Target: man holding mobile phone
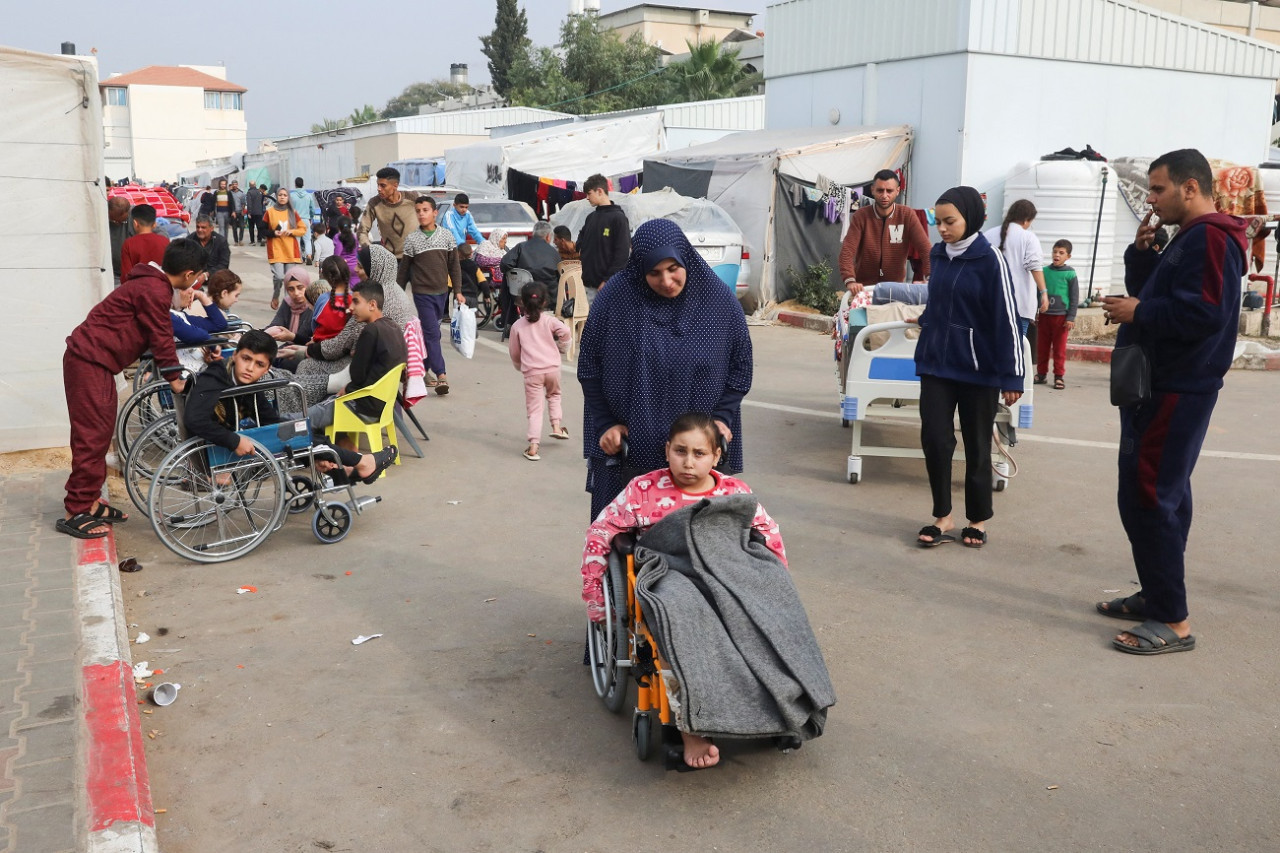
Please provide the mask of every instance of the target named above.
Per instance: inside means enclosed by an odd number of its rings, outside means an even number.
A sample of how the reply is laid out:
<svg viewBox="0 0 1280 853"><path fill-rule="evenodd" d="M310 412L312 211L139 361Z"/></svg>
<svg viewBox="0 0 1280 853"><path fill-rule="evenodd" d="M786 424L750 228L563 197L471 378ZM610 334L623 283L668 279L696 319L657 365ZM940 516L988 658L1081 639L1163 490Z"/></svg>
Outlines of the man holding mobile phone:
<svg viewBox="0 0 1280 853"><path fill-rule="evenodd" d="M1128 537L1141 588L1136 594L1095 605L1100 614L1145 622L1121 632L1112 642L1118 651L1146 655L1192 650L1196 644L1188 623L1184 557L1192 516L1190 481L1224 377L1233 361L1247 253L1244 220L1216 212L1213 200L1213 175L1207 159L1195 149L1182 149L1159 157L1149 166L1149 209L1124 257L1126 295L1102 299L1108 321L1121 323L1116 346L1140 345L1150 364L1151 400L1120 408L1119 514ZM1154 248L1158 224L1178 225L1180 230L1161 253Z"/></svg>

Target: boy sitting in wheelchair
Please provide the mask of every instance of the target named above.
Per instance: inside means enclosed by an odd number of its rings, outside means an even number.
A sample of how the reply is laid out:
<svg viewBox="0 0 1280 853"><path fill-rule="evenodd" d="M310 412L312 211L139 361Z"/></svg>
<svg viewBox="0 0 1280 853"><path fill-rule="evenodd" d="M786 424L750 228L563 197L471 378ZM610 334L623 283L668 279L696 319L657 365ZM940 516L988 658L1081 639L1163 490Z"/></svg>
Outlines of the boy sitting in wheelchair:
<svg viewBox="0 0 1280 853"><path fill-rule="evenodd" d="M702 413L690 413L678 418L670 429L665 451L669 466L634 478L600 514L587 532L581 571L583 579L582 594L591 621L597 623L607 618L603 583L614 538L623 533L642 533L684 507L694 505L708 498L752 494L745 482L713 470L721 455L718 430L712 418ZM683 744L685 765L697 769L713 766L719 761L719 749L707 738L682 729L680 733ZM752 535L760 534L766 547L786 567L786 556L778 525L757 502L751 523Z"/></svg>
<svg viewBox="0 0 1280 853"><path fill-rule="evenodd" d="M231 359L214 363L196 377L194 386L187 398L183 418L187 431L238 456L253 454L253 440L237 431L284 422L283 418L261 392L223 400L220 396L227 390L254 384L265 376L277 354L278 343L264 331L252 330L242 334ZM312 446L328 448L333 455L317 454L316 470L332 473L337 481L352 476L367 484L372 484L395 459L396 449L393 445L375 454L365 454L317 441ZM219 474L225 479L230 474Z"/></svg>

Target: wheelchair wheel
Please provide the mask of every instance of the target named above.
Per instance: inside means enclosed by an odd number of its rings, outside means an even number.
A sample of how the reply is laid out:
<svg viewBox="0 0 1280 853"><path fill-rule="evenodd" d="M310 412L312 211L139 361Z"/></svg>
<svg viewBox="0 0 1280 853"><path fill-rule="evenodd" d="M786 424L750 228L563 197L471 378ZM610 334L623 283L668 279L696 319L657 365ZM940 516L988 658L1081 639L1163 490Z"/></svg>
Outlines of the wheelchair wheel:
<svg viewBox="0 0 1280 853"><path fill-rule="evenodd" d="M496 310L496 304L491 291L486 291L480 293L477 299L476 311L477 329L485 328L493 317Z"/></svg>
<svg viewBox="0 0 1280 853"><path fill-rule="evenodd" d="M641 761L647 761L652 754L653 742L653 721L651 712L635 711L633 716L632 735L637 758Z"/></svg>
<svg viewBox="0 0 1280 853"><path fill-rule="evenodd" d="M129 496L135 507L145 516L149 515L149 500L151 488L157 472L164 460L180 442L174 412L168 412L148 425L135 439L126 458L123 474Z"/></svg>
<svg viewBox="0 0 1280 853"><path fill-rule="evenodd" d="M287 514L299 514L309 509L315 501L316 486L310 478L303 475L293 475L287 479L286 484L289 494L289 499L287 503Z"/></svg>
<svg viewBox="0 0 1280 853"><path fill-rule="evenodd" d="M312 530L317 539L324 544L333 544L341 541L346 537L350 530L353 518L350 508L344 503L334 502L317 508L312 521Z"/></svg>
<svg viewBox="0 0 1280 853"><path fill-rule="evenodd" d="M139 361L135 370L132 381L132 386L135 392L139 390L156 379L155 374L155 364L153 359L147 358Z"/></svg>
<svg viewBox="0 0 1280 853"><path fill-rule="evenodd" d="M173 391L166 381L149 382L136 391L129 399L119 413L116 423L116 437L119 453L122 457L127 456L134 442L151 423L174 411Z"/></svg>
<svg viewBox="0 0 1280 853"><path fill-rule="evenodd" d="M197 438L180 444L162 462L152 484L149 504L152 527L166 547L183 557L200 563L213 563L234 559L250 552L278 527L288 498L283 465L256 441L251 454L233 458L225 464L211 467L208 461L209 443Z"/></svg>
<svg viewBox="0 0 1280 853"><path fill-rule="evenodd" d="M611 556L608 570L604 578L605 617L601 622L588 624L588 640L589 658L595 690L607 709L614 714L620 712L626 701L629 686L627 667L618 663L630 660L625 575L622 561Z"/></svg>

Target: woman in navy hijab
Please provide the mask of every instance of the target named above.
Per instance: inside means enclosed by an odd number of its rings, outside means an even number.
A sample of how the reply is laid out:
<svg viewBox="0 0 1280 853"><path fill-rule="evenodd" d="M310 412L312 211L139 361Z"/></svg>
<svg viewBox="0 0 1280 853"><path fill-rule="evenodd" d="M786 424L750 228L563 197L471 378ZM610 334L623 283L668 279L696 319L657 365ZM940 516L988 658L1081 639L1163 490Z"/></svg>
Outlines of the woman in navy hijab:
<svg viewBox="0 0 1280 853"><path fill-rule="evenodd" d="M586 490L592 494L592 521L629 481L628 472L653 470L665 465L664 447L671 424L688 411L709 413L729 443L723 470L730 474L742 471L743 460L740 406L751 386L753 366L752 346L742 309L733 292L708 266L675 223L660 218L642 224L634 235L629 263L600 289L591 309L582 338L577 372L584 394L584 454L589 462ZM619 452L624 435L630 448L625 468L610 458Z"/></svg>

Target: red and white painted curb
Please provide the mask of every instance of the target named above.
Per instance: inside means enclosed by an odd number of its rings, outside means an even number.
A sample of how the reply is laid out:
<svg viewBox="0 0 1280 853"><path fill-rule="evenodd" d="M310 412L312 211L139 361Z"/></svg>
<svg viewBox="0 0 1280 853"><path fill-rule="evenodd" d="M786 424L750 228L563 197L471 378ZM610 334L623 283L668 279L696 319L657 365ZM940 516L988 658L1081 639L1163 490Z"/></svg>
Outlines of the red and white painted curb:
<svg viewBox="0 0 1280 853"><path fill-rule="evenodd" d="M83 797L87 853L158 853L155 824L123 606L123 598L118 576L114 534L104 538L79 542L76 579L81 641L81 705L83 716L80 763L84 785Z"/></svg>

